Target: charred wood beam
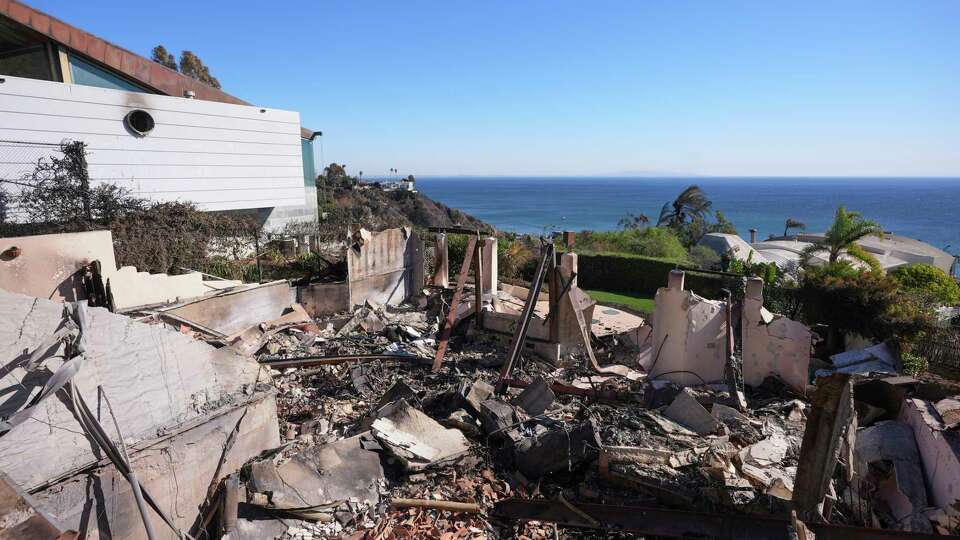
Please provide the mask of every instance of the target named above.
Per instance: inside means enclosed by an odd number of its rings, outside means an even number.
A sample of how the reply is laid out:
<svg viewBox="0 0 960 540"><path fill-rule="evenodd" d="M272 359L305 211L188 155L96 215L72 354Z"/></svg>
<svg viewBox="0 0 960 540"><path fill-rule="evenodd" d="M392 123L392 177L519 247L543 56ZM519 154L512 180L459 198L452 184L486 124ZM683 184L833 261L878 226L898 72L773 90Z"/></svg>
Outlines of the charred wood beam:
<svg viewBox="0 0 960 540"><path fill-rule="evenodd" d="M812 408L807 420L801 447L793 494L793 501L800 519L806 523L821 521L827 516L822 516L822 505L838 460L842 438L850 426L853 408L853 394L851 376L848 374L836 373L826 377L822 377L817 380L817 387L810 397Z"/></svg>
<svg viewBox="0 0 960 540"><path fill-rule="evenodd" d="M443 361L456 318L456 313L462 297L467 278L471 265L477 243L478 236L472 236L469 240L465 251L464 258L458 278L455 292L448 311L438 344L436 355L432 367L432 372L437 372L441 369Z"/></svg>
<svg viewBox="0 0 960 540"><path fill-rule="evenodd" d="M518 326L513 338L506 361L504 363L500 373L500 380L497 385L497 393L501 394L506 388L504 382L510 375L511 370L521 354L529 326L543 283L544 275L547 269L548 262L554 259L554 244L546 243L540 260L530 287L526 301L518 323Z"/></svg>
<svg viewBox="0 0 960 540"><path fill-rule="evenodd" d="M259 359L259 363L277 370L288 368L304 368L355 362L395 360L418 363L429 363L431 359L412 355L398 354L356 354L354 355L314 355L289 358L275 358L265 357Z"/></svg>

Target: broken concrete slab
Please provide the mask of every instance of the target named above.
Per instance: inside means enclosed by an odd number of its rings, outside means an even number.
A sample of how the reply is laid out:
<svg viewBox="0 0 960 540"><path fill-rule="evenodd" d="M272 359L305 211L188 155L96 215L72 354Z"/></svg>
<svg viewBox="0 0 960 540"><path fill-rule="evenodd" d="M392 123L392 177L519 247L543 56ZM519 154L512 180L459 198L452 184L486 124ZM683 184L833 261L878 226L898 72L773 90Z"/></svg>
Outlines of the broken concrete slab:
<svg viewBox="0 0 960 540"><path fill-rule="evenodd" d="M664 416L678 423L700 435L714 434L719 426L719 421L699 403L694 395L688 388L684 388L677 395L669 407L663 412Z"/></svg>
<svg viewBox="0 0 960 540"><path fill-rule="evenodd" d="M397 457L408 470L418 471L426 468L450 463L457 460L469 450L469 443L459 430L445 428L421 411L411 406L403 399L389 404L379 411L371 427L372 434L383 444L386 449Z"/></svg>
<svg viewBox="0 0 960 540"><path fill-rule="evenodd" d="M518 395L510 401L512 405L519 407L531 416L538 416L544 413L548 407L552 404L556 397L549 384L544 378L538 377Z"/></svg>
<svg viewBox="0 0 960 540"><path fill-rule="evenodd" d="M271 321L280 317L295 301L295 289L291 288L288 282L282 280L259 285L248 285L163 309L161 313L170 314L214 330L227 336L232 335L267 321Z"/></svg>
<svg viewBox="0 0 960 540"><path fill-rule="evenodd" d="M373 439L368 432L321 446L309 447L295 454L285 463L277 464L272 458L251 464L248 490L268 494L269 508L286 510L304 518L327 520L332 519L334 511L349 500L365 507L375 506L380 500L380 491L384 476L379 453L368 448L371 442L364 443L364 439Z"/></svg>
<svg viewBox="0 0 960 540"><path fill-rule="evenodd" d="M775 467L781 464L785 458L790 446L789 440L781 433L775 432L773 435L756 443L743 448L739 453L739 457L742 463L761 468L768 467Z"/></svg>
<svg viewBox="0 0 960 540"><path fill-rule="evenodd" d="M158 437L129 445L131 464L144 491L149 491L159 506L181 530L188 530L196 521L211 486L265 450L279 445L277 407L273 392L257 392L208 416L162 430ZM144 538L144 526L129 484L118 470L105 459L98 462L96 467L84 468L82 472L46 483L35 495L38 505L54 516L66 527L86 532L88 538ZM150 519L161 538L176 538L155 512L150 512ZM121 412L114 401L114 411L119 417Z"/></svg>
<svg viewBox="0 0 960 540"><path fill-rule="evenodd" d="M0 472L0 540L52 540L67 529L57 523L56 519L37 507L33 497L26 493Z"/></svg>
<svg viewBox="0 0 960 540"><path fill-rule="evenodd" d="M152 438L183 423L199 419L237 400L253 389L261 369L257 363L228 349L217 349L160 325L148 325L100 308L88 308L84 366L73 379L73 385L88 395L100 386L112 405L129 445ZM69 408L57 399L45 401L42 418L29 419L0 438L0 468L22 487L31 490L52 479L68 475L97 461L93 448ZM20 364L29 356L23 352L32 350L62 324L63 304L0 291L0 356L11 360L0 379L0 416L9 416L36 393L63 360L51 357L39 369L29 372Z"/></svg>
<svg viewBox="0 0 960 540"><path fill-rule="evenodd" d="M685 386L723 381L726 362L725 342L726 330L724 303L705 299L684 289L684 274L681 270L670 271L667 287L661 288L656 292L652 343L653 357L650 377L663 378Z"/></svg>
<svg viewBox="0 0 960 540"><path fill-rule="evenodd" d="M860 495L868 500L881 499L888 505L893 517L893 528L906 531L931 532L930 522L924 514L927 505L927 495L919 453L912 428L903 422L884 421L858 431L854 453L856 473L860 480ZM892 464L891 470L886 467L887 463ZM884 474L878 471L886 468Z"/></svg>
<svg viewBox="0 0 960 540"><path fill-rule="evenodd" d="M808 375L813 335L809 328L804 324L770 312L763 307L763 280L759 278L749 278L747 282L742 311L742 321L743 375L744 383L751 386L759 386L768 375L776 375L796 391L803 392L808 384Z"/></svg>

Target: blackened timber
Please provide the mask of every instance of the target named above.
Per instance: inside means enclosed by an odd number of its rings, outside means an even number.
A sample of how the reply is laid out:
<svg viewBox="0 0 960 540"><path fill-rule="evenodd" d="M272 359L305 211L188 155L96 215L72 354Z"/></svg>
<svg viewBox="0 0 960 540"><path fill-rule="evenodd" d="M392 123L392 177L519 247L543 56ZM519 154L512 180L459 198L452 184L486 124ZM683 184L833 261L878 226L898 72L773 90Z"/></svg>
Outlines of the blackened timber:
<svg viewBox="0 0 960 540"><path fill-rule="evenodd" d="M432 368L433 373L441 369L443 361L456 318L457 311L463 292L471 264L477 242L478 236L471 236L465 251L464 258L458 278L456 289L447 314L442 332L438 341L438 345L436 354Z"/></svg>
<svg viewBox="0 0 960 540"><path fill-rule="evenodd" d="M809 396L812 407L807 420L801 447L793 494L793 501L800 519L809 525L824 520L820 510L839 457L841 439L850 425L853 408L853 396L851 376L848 374L836 373L826 377L818 378L815 391Z"/></svg>
<svg viewBox="0 0 960 540"><path fill-rule="evenodd" d="M544 246L542 255L537 268L522 312L509 351L508 356L500 372L500 380L497 386L497 394L502 393L505 389L505 379L509 377L510 373L522 350L531 319L541 290L548 261L552 260L554 255L554 245L547 242Z"/></svg>
<svg viewBox="0 0 960 540"><path fill-rule="evenodd" d="M431 359L405 354L358 354L354 355L315 355L287 358L261 358L258 363L278 370L289 368L304 368L355 362L362 362L384 360L399 360L417 363L429 363Z"/></svg>

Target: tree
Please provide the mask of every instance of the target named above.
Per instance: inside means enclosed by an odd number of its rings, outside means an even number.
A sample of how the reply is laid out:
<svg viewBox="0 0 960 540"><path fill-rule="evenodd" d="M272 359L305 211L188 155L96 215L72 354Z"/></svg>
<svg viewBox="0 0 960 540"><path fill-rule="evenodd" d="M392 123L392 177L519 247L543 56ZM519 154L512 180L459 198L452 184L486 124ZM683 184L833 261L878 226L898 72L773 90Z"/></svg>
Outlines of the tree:
<svg viewBox="0 0 960 540"><path fill-rule="evenodd" d="M940 268L926 264L914 264L893 269L890 274L903 288L923 295L933 301L947 305L955 305L960 303L960 287L955 280Z"/></svg>
<svg viewBox="0 0 960 540"><path fill-rule="evenodd" d="M789 229L796 229L805 230L807 226L803 223L793 218L787 218L785 222L785 227L784 231L783 236L787 236L787 234Z"/></svg>
<svg viewBox="0 0 960 540"><path fill-rule="evenodd" d="M167 51L164 46L158 45L152 49L151 60L165 66L177 72L178 68L175 56Z"/></svg>
<svg viewBox="0 0 960 540"><path fill-rule="evenodd" d="M624 230L631 229L641 228L649 224L650 220L649 217L642 213L637 215L629 214L625 217L620 219L617 225Z"/></svg>
<svg viewBox="0 0 960 540"><path fill-rule="evenodd" d="M661 210L657 226L669 226L676 229L685 223L697 220L705 221L710 211L712 204L698 185L691 185L685 189L674 201L665 203Z"/></svg>
<svg viewBox="0 0 960 540"><path fill-rule="evenodd" d="M718 210L715 213L716 222L711 224L706 228L706 232L713 233L738 234L736 228L733 223L728 220L722 212Z"/></svg>
<svg viewBox="0 0 960 540"><path fill-rule="evenodd" d="M180 72L185 75L217 89L221 88L219 81L211 75L208 67L203 63L201 59L192 52L188 50L184 50L181 54L179 68Z"/></svg>
<svg viewBox="0 0 960 540"><path fill-rule="evenodd" d="M836 212L834 221L822 240L809 246L803 250L803 262L806 263L810 257L817 253L824 252L828 253L828 262L832 264L844 253L848 256L866 263L874 269L879 269L879 262L855 242L870 235L882 237L883 229L877 222L864 219L860 212L846 210L845 206L839 206Z"/></svg>

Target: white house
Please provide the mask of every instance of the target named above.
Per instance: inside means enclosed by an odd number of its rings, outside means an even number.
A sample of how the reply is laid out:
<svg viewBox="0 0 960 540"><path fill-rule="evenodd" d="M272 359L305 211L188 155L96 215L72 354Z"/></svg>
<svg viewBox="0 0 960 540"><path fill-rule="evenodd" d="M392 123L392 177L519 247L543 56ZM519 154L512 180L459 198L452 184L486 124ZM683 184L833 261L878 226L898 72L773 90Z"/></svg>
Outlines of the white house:
<svg viewBox="0 0 960 540"><path fill-rule="evenodd" d="M313 141L320 134L301 128L299 113L250 105L237 98L107 42L17 1L0 2L0 179L15 180L30 172L45 150L53 153L62 140L79 140L87 143L89 173L92 181L118 184L147 199L192 201L206 211L254 211L267 229L278 229L291 221L317 221L317 206Z"/></svg>

